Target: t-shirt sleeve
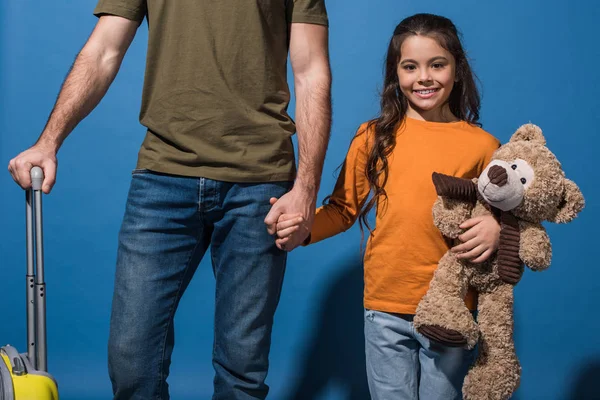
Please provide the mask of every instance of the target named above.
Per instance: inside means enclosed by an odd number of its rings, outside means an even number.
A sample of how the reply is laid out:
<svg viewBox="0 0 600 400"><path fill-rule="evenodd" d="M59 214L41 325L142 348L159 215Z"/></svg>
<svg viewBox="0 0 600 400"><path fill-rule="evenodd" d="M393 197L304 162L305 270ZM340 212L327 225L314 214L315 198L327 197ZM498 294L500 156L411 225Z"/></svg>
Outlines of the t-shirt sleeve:
<svg viewBox="0 0 600 400"><path fill-rule="evenodd" d="M146 0L99 0L93 12L97 17L104 15L113 15L122 17L140 23L142 22L146 14L147 10Z"/></svg>
<svg viewBox="0 0 600 400"><path fill-rule="evenodd" d="M355 223L370 192L370 186L365 173L367 158L367 132L362 125L352 142L333 192L329 199L327 204L317 210L309 241L307 244L317 242L347 230Z"/></svg>
<svg viewBox="0 0 600 400"><path fill-rule="evenodd" d="M328 26L328 18L325 5L325 0L287 0L287 15L288 23L307 23Z"/></svg>

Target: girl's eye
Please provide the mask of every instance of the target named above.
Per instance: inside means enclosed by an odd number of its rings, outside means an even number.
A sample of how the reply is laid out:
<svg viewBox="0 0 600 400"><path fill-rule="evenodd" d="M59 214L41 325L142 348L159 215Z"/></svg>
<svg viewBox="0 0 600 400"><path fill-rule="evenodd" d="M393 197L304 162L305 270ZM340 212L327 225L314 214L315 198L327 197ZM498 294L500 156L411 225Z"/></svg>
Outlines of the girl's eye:
<svg viewBox="0 0 600 400"><path fill-rule="evenodd" d="M408 70L406 71L411 71L416 69L417 68L413 65L406 65L402 67L404 68L402 69Z"/></svg>
<svg viewBox="0 0 600 400"><path fill-rule="evenodd" d="M435 69L440 69L444 67L444 65L440 63L436 63L431 66Z"/></svg>
<svg viewBox="0 0 600 400"><path fill-rule="evenodd" d="M511 168L514 170L518 169L517 168L517 166L518 165L515 164L511 165Z"/></svg>

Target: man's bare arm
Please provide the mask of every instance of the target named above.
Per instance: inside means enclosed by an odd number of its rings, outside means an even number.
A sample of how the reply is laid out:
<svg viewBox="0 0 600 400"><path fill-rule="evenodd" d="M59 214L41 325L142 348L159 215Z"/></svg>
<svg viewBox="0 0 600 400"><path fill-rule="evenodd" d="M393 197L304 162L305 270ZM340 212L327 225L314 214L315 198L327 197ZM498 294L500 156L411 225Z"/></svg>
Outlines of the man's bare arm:
<svg viewBox="0 0 600 400"><path fill-rule="evenodd" d="M297 179L295 185L316 195L319 188L325 155L330 134L331 122L331 77L328 52L328 31L326 27L320 25L306 24L292 24L291 28L290 51L290 56L294 77L296 101L296 121L299 152L299 159Z"/></svg>
<svg viewBox="0 0 600 400"><path fill-rule="evenodd" d="M22 188L31 187L29 172L34 164L43 168L45 177L42 190L48 194L55 182L57 164L56 155L63 142L81 120L93 110L104 96L118 71L124 56L135 35L139 23L120 17L107 15L100 18L88 40L76 58L74 63L63 84L45 127L34 145L11 160L8 168L13 178Z"/></svg>
<svg viewBox="0 0 600 400"><path fill-rule="evenodd" d="M280 215L300 213L306 221L287 244L286 250L290 250L298 246L310 233L314 216L317 192L319 188L324 160L330 133L331 121L331 77L328 52L328 27L313 24L293 23L291 27L290 48L290 56L294 76L296 100L296 119L299 153L299 161L297 177L292 190L275 202L265 221L271 234L275 234L277 221Z"/></svg>

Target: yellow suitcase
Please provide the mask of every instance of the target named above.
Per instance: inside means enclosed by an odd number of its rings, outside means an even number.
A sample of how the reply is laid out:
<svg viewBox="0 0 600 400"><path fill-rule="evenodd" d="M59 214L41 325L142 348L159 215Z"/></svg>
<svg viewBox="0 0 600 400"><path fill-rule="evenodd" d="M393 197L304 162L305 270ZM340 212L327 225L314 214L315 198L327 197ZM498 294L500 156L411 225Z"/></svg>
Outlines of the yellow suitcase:
<svg viewBox="0 0 600 400"><path fill-rule="evenodd" d="M56 381L47 371L46 328L46 305L43 258L42 205L41 187L43 180L43 172L38 166L31 169L32 188L26 191L27 274L26 278L27 318L27 332L28 346L27 353L21 354L13 347L9 345L0 348L0 400L58 400L58 390Z"/></svg>

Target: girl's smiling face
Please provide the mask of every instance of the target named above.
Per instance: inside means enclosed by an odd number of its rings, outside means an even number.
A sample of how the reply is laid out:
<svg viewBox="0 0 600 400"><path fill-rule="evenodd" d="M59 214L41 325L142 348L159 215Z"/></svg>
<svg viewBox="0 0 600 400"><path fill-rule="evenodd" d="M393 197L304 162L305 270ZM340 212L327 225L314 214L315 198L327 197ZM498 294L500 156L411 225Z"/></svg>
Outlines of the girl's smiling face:
<svg viewBox="0 0 600 400"><path fill-rule="evenodd" d="M448 99L453 89L456 77L456 65L455 58L434 39L426 36L414 35L405 39L401 46L401 57L398 64L397 73L401 91L408 101L407 117L428 121L445 122L457 119L449 111Z"/></svg>

